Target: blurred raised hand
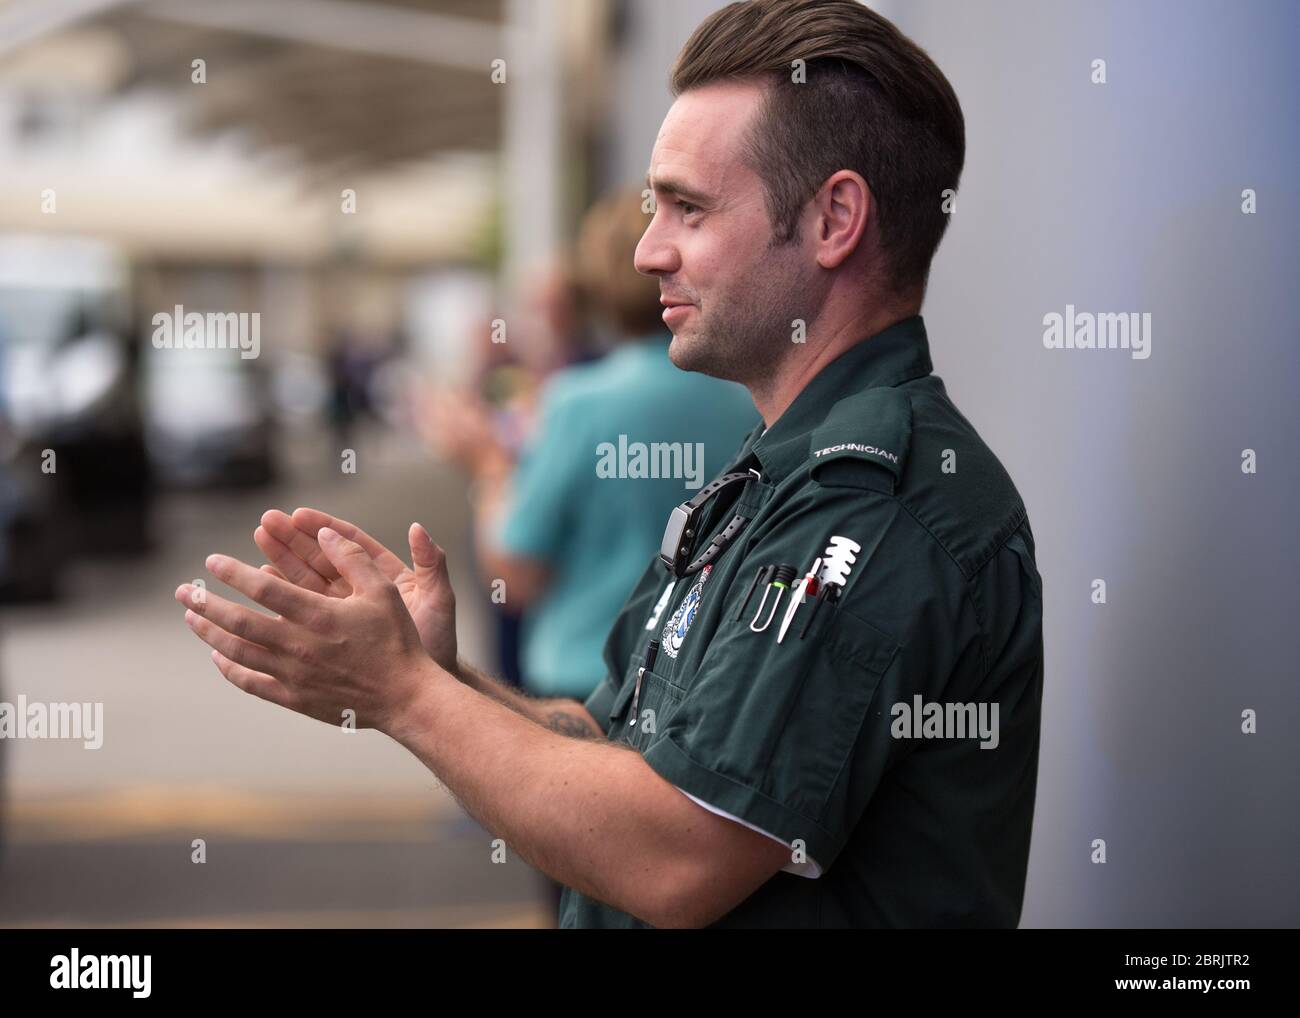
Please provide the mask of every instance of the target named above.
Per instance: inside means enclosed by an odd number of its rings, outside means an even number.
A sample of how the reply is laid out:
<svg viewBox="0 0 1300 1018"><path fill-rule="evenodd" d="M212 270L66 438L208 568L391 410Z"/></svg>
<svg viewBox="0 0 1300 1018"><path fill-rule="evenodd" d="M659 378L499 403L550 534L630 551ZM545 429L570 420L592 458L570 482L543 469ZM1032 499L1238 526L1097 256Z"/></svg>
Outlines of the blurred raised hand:
<svg viewBox="0 0 1300 1018"><path fill-rule="evenodd" d="M426 388L417 399L414 415L417 433L433 452L479 478L486 471L499 472L510 467L511 457L497 432L491 409L486 402L470 391L447 388Z"/></svg>

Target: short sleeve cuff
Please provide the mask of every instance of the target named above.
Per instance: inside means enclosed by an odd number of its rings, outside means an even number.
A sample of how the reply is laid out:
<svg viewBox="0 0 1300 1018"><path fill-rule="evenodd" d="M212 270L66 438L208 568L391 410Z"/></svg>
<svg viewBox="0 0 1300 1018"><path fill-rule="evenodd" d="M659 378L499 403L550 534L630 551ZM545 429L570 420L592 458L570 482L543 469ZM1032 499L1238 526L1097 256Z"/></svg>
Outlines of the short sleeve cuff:
<svg viewBox="0 0 1300 1018"><path fill-rule="evenodd" d="M802 840L806 855L826 867L836 858L842 846L842 840L815 822L755 789L713 771L693 759L667 736L652 744L643 754L647 764L663 778L692 797L697 798L787 844Z"/></svg>
<svg viewBox="0 0 1300 1018"><path fill-rule="evenodd" d="M698 805L710 812L739 824L793 850L793 846L774 835L741 818L727 812L679 788L686 796ZM818 879L823 872L815 859L809 858L804 862L791 862L782 867L782 871L811 879Z"/></svg>

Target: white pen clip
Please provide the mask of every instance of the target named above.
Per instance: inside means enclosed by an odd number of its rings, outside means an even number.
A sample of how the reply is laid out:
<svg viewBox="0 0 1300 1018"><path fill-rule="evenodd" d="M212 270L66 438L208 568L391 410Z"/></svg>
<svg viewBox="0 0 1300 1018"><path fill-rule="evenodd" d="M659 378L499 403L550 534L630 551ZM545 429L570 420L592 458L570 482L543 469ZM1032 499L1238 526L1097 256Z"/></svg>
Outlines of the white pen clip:
<svg viewBox="0 0 1300 1018"><path fill-rule="evenodd" d="M810 570L799 582L791 593L791 598L786 610L778 635L777 642L781 643L800 605L805 601L808 588L811 583L815 583L822 561L819 556L814 562Z"/></svg>

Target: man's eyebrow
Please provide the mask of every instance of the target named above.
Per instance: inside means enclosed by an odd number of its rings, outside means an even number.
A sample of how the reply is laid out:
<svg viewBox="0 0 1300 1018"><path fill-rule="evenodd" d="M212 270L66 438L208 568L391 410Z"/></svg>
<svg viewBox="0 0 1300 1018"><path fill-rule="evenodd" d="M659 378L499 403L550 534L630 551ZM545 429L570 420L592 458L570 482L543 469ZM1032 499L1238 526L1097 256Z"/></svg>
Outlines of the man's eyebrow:
<svg viewBox="0 0 1300 1018"><path fill-rule="evenodd" d="M654 191L659 191L672 193L682 198L703 204L709 204L714 200L713 196L707 194L672 178L661 177L655 182L651 183L651 175L648 171L645 179L647 187Z"/></svg>

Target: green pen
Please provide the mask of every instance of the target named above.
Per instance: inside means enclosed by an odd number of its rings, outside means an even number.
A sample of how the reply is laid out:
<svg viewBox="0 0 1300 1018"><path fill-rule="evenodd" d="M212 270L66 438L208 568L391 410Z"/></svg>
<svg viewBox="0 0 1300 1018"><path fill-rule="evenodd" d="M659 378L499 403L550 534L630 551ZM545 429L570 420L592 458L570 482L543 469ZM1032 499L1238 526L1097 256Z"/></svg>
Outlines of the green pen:
<svg viewBox="0 0 1300 1018"><path fill-rule="evenodd" d="M774 573L772 578L764 592L756 613L750 624L749 628L754 632L764 632L770 624L777 610L782 595L789 587L790 582L798 575L797 567L791 565L783 564L774 567ZM776 595L769 613L762 626L756 625L770 593L774 588Z"/></svg>

